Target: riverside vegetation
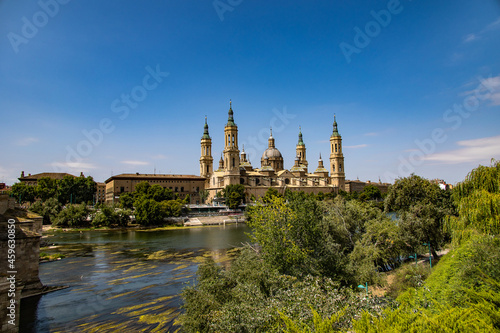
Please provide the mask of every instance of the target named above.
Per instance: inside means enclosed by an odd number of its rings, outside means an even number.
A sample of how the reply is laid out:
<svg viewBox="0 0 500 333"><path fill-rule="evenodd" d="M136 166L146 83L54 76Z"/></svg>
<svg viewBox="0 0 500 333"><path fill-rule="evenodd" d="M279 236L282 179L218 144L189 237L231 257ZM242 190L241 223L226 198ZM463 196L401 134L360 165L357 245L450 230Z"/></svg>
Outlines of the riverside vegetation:
<svg viewBox="0 0 500 333"><path fill-rule="evenodd" d="M186 287L182 292L184 313L180 319L184 332L492 332L500 330L500 163L493 160L491 165L477 167L452 191L444 191L427 180L415 175L397 180L385 197L383 211L378 203L367 199L368 194L356 198L341 196L331 199L286 191L284 197L272 191L254 206L247 210L252 242L241 249L239 255L227 269L209 259L198 267L197 284ZM395 271L393 283L385 297L377 297L358 288L357 284L383 285L387 271ZM416 253L426 253L430 247L433 258L432 273L428 264L405 263L405 259ZM436 265L437 253L446 243L450 250ZM397 219L389 218L387 212L397 212Z"/></svg>
<svg viewBox="0 0 500 333"><path fill-rule="evenodd" d="M151 185L147 182L138 183L134 192L122 194L116 205L94 204L96 184L91 177L76 177L66 176L60 180L55 180L47 177L39 179L36 186L27 185L23 183L17 183L13 185L11 195L29 205L29 210L42 216L44 224L51 224L56 227L82 228L99 227L125 227L129 225L131 215L135 215L136 223L142 226L156 226L165 225L165 217L178 217L187 213L186 205L190 200L189 196L181 199L169 189L156 185Z"/></svg>

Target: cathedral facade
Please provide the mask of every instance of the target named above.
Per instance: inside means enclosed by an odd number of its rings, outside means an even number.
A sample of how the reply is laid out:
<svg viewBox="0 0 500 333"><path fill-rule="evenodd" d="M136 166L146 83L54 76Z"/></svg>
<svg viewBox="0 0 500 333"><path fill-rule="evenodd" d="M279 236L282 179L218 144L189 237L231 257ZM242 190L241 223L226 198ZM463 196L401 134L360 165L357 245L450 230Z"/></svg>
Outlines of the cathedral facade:
<svg viewBox="0 0 500 333"><path fill-rule="evenodd" d="M290 170L284 169L284 161L281 153L276 147L271 128L267 149L262 154L259 168L254 168L248 160L244 148L240 151L238 144L238 128L234 119L234 114L231 103L228 113L228 121L224 129L224 149L217 168L215 171L212 154L212 142L206 117L205 120L204 131L201 141L200 176L206 178L205 189L209 192L208 203L226 186L233 184L242 184L245 188L245 194L247 202L253 197L257 198L263 196L269 188L274 188L280 193L284 193L288 189L292 191L302 191L308 193L336 193L340 190L345 190L345 182L344 159L342 149L342 138L338 131L336 119L334 115L333 129L330 139L330 153L329 162L330 172L326 169L320 154L316 170L311 172L306 156L306 148L301 131L299 130L295 162Z"/></svg>

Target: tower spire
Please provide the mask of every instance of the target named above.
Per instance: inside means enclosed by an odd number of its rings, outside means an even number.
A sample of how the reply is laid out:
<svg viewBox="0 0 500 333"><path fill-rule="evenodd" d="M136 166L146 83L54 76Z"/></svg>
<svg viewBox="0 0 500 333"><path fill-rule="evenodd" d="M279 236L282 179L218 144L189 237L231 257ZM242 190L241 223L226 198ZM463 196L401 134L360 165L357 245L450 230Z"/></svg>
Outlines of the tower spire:
<svg viewBox="0 0 500 333"><path fill-rule="evenodd" d="M205 116L204 135L203 133L202 139L210 139L209 133L209 129L207 121L207 116Z"/></svg>
<svg viewBox="0 0 500 333"><path fill-rule="evenodd" d="M340 136L340 134L339 134L336 120L336 116L334 113L334 117L333 130L332 137L336 136Z"/></svg>
<svg viewBox="0 0 500 333"><path fill-rule="evenodd" d="M228 113L228 121L227 126L236 126L235 122L234 124L234 119L233 115L234 115L232 108L232 102L230 98L230 107Z"/></svg>
<svg viewBox="0 0 500 333"><path fill-rule="evenodd" d="M301 131L301 126L299 126L298 144L300 146L301 146L305 145L303 141L303 137Z"/></svg>

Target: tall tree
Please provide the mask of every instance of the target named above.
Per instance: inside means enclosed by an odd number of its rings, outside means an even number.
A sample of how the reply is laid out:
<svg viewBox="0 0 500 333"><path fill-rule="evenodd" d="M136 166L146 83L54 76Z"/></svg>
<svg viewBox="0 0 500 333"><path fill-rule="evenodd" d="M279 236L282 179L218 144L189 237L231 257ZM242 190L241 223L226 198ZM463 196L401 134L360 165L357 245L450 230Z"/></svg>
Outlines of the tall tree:
<svg viewBox="0 0 500 333"><path fill-rule="evenodd" d="M235 184L231 185L227 185L222 191L222 195L225 199L226 201L226 205L231 209L235 209L244 201L245 195L245 189L243 185L239 184Z"/></svg>
<svg viewBox="0 0 500 333"><path fill-rule="evenodd" d="M453 195L458 211L458 217L449 217L447 225L454 235L454 240L460 243L464 237L466 240L472 232L478 232L482 234L496 235L500 235L500 161L492 160L490 167L480 166L470 172L462 183L457 184L453 191Z"/></svg>
<svg viewBox="0 0 500 333"><path fill-rule="evenodd" d="M444 228L444 220L446 216L454 213L454 208L450 192L440 189L438 185L416 175L412 174L411 176L397 179L394 185L391 186L384 202L386 212L392 211L398 213L401 219L399 223L402 237L407 247L407 251L411 252L420 247L425 243L430 245L433 256L436 260L438 258L436 250L442 245L446 235Z"/></svg>

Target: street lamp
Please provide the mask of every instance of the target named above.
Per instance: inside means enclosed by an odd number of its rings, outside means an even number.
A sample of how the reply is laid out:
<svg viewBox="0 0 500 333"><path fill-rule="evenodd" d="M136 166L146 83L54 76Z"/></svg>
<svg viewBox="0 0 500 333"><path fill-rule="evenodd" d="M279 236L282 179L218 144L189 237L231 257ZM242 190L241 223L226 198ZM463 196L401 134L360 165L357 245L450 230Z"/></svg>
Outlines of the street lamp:
<svg viewBox="0 0 500 333"><path fill-rule="evenodd" d="M368 285L366 281L365 285L358 285L358 288L361 288L366 290L366 294L368 295Z"/></svg>
<svg viewBox="0 0 500 333"><path fill-rule="evenodd" d="M423 243L423 245L428 245L429 249L429 257L430 267L432 270L432 256L431 251L430 242L426 242L428 243Z"/></svg>
<svg viewBox="0 0 500 333"><path fill-rule="evenodd" d="M417 264L417 254L416 252L413 256L411 255L408 257L413 259L414 257L416 266Z"/></svg>

